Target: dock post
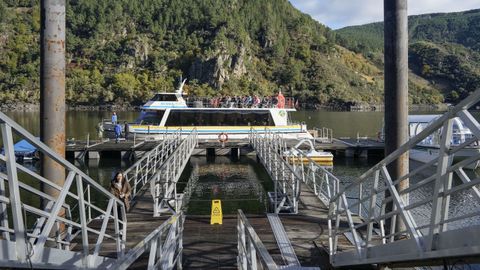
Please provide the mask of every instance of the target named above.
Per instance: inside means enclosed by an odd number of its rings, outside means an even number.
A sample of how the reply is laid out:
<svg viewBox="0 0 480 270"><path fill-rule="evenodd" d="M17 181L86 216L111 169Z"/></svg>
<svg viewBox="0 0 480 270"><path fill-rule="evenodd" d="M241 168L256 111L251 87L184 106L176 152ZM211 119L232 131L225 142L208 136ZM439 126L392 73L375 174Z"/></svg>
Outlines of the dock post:
<svg viewBox="0 0 480 270"><path fill-rule="evenodd" d="M408 141L408 25L407 0L384 0L384 35L385 87L385 157L393 152L406 142ZM407 174L409 170L409 158L407 152L387 167L393 180L398 179L399 177ZM409 185L409 180L407 179L399 183L397 187L399 191L406 189ZM405 230L405 224L397 224L397 231L401 231Z"/></svg>
<svg viewBox="0 0 480 270"><path fill-rule="evenodd" d="M40 62L40 117L41 123L40 136L42 141L59 155L65 157L66 142L65 137L65 115L66 111L65 98L65 30L66 26L65 22L66 10L65 0L41 0L41 14L40 49L41 53ZM46 178L60 186L64 186L65 176L65 169L60 165L43 154L41 161L42 161L42 175ZM57 198L60 192L48 186L42 186L42 190L46 193ZM43 206L47 202L42 202ZM64 214L60 212L60 217Z"/></svg>

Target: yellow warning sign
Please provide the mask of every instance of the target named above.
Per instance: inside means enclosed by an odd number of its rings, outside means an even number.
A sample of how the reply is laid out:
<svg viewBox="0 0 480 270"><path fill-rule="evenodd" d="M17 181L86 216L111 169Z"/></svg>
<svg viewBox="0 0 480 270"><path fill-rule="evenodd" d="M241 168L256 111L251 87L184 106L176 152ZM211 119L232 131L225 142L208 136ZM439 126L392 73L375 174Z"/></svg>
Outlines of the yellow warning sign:
<svg viewBox="0 0 480 270"><path fill-rule="evenodd" d="M222 213L221 202L220 200L212 200L211 221L210 223L211 225L216 224L222 224L223 217Z"/></svg>

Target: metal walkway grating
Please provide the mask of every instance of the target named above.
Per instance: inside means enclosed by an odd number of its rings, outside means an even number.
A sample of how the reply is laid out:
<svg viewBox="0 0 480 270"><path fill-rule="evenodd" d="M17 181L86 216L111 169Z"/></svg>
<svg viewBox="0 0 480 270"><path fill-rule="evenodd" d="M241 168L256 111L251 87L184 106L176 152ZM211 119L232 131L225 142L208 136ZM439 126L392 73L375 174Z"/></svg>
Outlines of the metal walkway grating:
<svg viewBox="0 0 480 270"><path fill-rule="evenodd" d="M300 266L300 264L292 245L288 237L281 221L278 215L270 213L271 214L267 214L268 219L273 231L276 240L282 256L286 264L290 266Z"/></svg>

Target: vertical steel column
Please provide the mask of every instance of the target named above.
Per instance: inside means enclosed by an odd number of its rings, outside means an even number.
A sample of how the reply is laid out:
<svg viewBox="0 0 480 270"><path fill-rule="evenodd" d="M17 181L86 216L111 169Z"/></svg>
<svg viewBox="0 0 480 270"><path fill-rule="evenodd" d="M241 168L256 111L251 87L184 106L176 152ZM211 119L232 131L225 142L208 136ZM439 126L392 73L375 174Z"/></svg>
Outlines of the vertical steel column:
<svg viewBox="0 0 480 270"><path fill-rule="evenodd" d="M41 31L40 35L41 49L41 73L40 84L41 94L40 103L41 131L41 140L48 146L61 156L65 157L65 67L65 15L66 11L65 0L41 0ZM44 177L61 186L63 186L65 179L65 169L61 166L46 156L42 156L42 173ZM43 189L46 193L54 197L58 197L59 191L44 185Z"/></svg>
<svg viewBox="0 0 480 270"><path fill-rule="evenodd" d="M408 27L407 0L384 0L384 40L385 70L385 152L386 156L393 152L403 144L408 141ZM409 169L409 158L407 152L387 167L393 180L397 180L400 176L407 174ZM409 184L408 178L400 183L397 187L399 191L408 188ZM397 224L397 230L405 230L404 224Z"/></svg>

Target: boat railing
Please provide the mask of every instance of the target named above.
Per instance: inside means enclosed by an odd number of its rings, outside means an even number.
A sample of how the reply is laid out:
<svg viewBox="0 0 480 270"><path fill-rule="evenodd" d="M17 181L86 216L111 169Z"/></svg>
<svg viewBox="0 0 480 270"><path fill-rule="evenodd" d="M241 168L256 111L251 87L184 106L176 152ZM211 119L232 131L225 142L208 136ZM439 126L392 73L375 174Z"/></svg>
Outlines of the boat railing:
<svg viewBox="0 0 480 270"><path fill-rule="evenodd" d="M333 129L328 128L324 127L320 128L314 127L314 143L318 141L318 142L325 143L332 143L333 141Z"/></svg>
<svg viewBox="0 0 480 270"><path fill-rule="evenodd" d="M295 99L290 97L285 97L285 104L280 104L273 98L263 98L260 102L256 102L252 100L238 99L227 99L207 97L189 97L185 98L187 107L194 108L247 108L251 109L266 108L272 108L295 109Z"/></svg>
<svg viewBox="0 0 480 270"><path fill-rule="evenodd" d="M330 244L330 261L336 267L348 265L409 261L460 256L478 255L480 244L478 240L472 241L471 236L480 234L480 192L478 188L480 181L478 176L466 173L465 169L470 165L479 161L480 155L476 154L461 161L454 161L454 156L480 138L480 125L467 109L480 101L480 90L471 94L468 98L434 121L418 134L359 177L343 187L330 200L328 221ZM441 139L438 156L427 163L410 170L397 178L392 177L392 163L403 155L408 155L410 150L426 138L439 131ZM454 117L459 117L472 132L473 137L459 145L452 145L451 140ZM354 243L354 250L341 250L339 240L345 234L349 234ZM461 206L451 203L461 201ZM357 215L361 218L356 220L353 215Z"/></svg>

